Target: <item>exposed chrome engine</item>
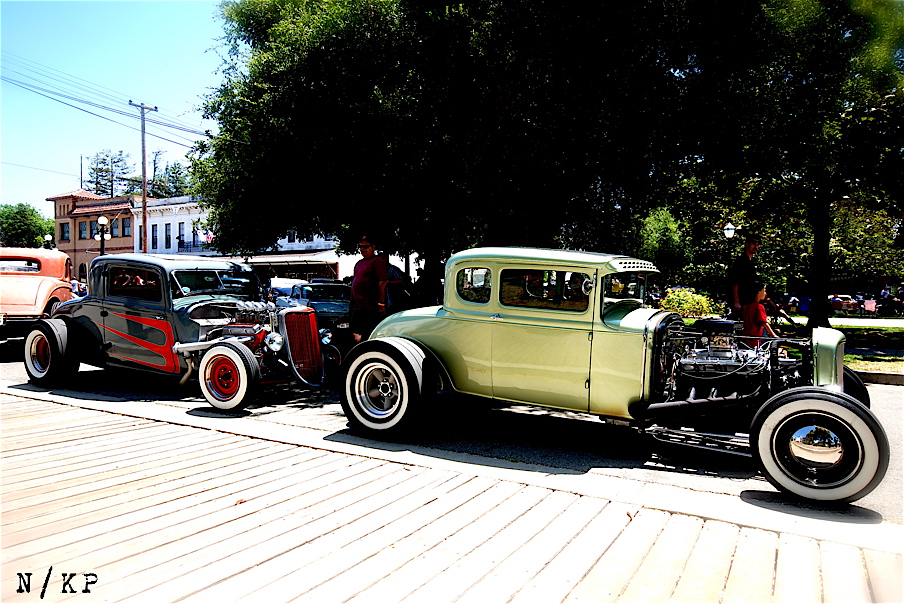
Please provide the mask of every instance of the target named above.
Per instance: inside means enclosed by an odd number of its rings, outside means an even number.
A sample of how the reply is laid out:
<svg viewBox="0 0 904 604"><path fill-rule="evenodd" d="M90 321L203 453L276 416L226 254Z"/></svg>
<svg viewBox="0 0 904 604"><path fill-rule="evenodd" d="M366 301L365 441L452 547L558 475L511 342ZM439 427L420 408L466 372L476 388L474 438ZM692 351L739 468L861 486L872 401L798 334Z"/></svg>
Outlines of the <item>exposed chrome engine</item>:
<svg viewBox="0 0 904 604"><path fill-rule="evenodd" d="M701 321L689 328L679 323L673 324L666 332L660 354L661 402L667 403L679 401L693 402L738 400L808 383L812 373L811 346L809 340L775 339L762 340L734 334L734 322L717 320Z"/></svg>

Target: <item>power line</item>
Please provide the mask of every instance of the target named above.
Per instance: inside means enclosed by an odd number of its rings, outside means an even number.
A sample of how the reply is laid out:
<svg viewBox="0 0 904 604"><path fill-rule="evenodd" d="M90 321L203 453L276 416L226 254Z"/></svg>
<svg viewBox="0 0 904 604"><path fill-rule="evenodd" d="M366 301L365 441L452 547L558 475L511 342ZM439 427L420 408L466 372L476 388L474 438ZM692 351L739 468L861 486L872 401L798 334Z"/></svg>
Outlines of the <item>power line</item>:
<svg viewBox="0 0 904 604"><path fill-rule="evenodd" d="M70 107L97 117L125 127L140 132L140 129L122 123L112 119L84 109L42 93L4 77L0 77L4 81L49 99ZM178 145L191 149L192 146L154 134L148 132L148 135Z"/></svg>
<svg viewBox="0 0 904 604"><path fill-rule="evenodd" d="M22 79L15 79L6 75L2 76L3 81L48 99L122 126L138 131L136 128L69 103L62 99L127 117L131 120L138 117L131 113L108 105L124 105L128 97L110 89L8 52L2 51L4 57L3 66L5 72L18 75ZM175 117L163 116L163 119L147 119L148 124L199 136L212 137L211 132L200 130ZM196 140L173 133L171 135L191 144L186 144L148 131L149 136L191 149ZM11 68L11 64L19 70Z"/></svg>
<svg viewBox="0 0 904 604"><path fill-rule="evenodd" d="M31 169L46 172L75 177L78 179L79 175L72 174L30 166L23 165L5 161L0 163L7 165L23 168Z"/></svg>
<svg viewBox="0 0 904 604"><path fill-rule="evenodd" d="M4 56L3 67L8 69L11 64L37 75L25 76L46 86L57 86L51 82L61 83L63 88L67 88L74 94L78 93L87 96L115 105L120 105L124 103L130 98L140 97L140 95L122 93L51 67L43 65L5 50L1 52ZM186 129L192 126L176 114L165 109L161 112L172 125L179 125ZM72 91L73 87L76 92Z"/></svg>

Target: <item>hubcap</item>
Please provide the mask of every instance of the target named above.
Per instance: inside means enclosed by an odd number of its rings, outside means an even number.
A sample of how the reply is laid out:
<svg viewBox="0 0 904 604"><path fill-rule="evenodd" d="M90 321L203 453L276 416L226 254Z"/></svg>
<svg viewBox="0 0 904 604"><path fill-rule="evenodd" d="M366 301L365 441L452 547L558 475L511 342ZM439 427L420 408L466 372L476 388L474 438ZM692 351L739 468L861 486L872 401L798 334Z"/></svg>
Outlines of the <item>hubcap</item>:
<svg viewBox="0 0 904 604"><path fill-rule="evenodd" d="M844 451L841 441L834 433L820 426L810 425L797 430L792 436L789 444L790 452L796 461L804 466L816 469L825 469L835 466L843 459Z"/></svg>
<svg viewBox="0 0 904 604"><path fill-rule="evenodd" d="M863 446L856 434L848 425L832 415L813 411L790 416L774 432L773 449L774 458L786 475L802 485L818 488L832 488L844 484L856 476L863 462Z"/></svg>
<svg viewBox="0 0 904 604"><path fill-rule="evenodd" d="M364 411L375 418L381 419L391 415L397 406L401 395L401 385L395 373L382 364L370 364L359 373L356 386L359 394L358 398Z"/></svg>
<svg viewBox="0 0 904 604"><path fill-rule="evenodd" d="M37 335L32 341L30 349L30 357L34 370L40 373L45 373L49 366L51 354L49 344L46 338L42 335Z"/></svg>
<svg viewBox="0 0 904 604"><path fill-rule="evenodd" d="M206 381L211 392L215 397L221 400L228 400L236 395L240 385L240 379L237 368L231 359L223 355L219 355L211 360L207 370Z"/></svg>

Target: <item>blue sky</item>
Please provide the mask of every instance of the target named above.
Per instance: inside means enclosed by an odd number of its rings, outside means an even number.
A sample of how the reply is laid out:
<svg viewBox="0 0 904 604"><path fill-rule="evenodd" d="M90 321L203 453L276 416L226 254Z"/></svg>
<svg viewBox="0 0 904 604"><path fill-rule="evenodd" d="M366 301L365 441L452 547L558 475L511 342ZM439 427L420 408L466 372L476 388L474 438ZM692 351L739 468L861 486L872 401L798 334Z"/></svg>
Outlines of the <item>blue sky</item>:
<svg viewBox="0 0 904 604"><path fill-rule="evenodd" d="M149 164L152 151L163 150L163 162L188 164L185 156L194 140L202 137L185 130L215 130L215 123L202 120L199 108L203 95L222 81L220 73L223 29L216 2L201 0L142 1L77 1L3 0L0 4L0 66L3 78L0 88L0 204L28 203L50 218L53 208L45 198L80 188L80 156L84 158L83 176L88 174L88 158L105 149L126 152L139 175L141 167L140 111L128 101L159 107L157 112L147 112L147 118L181 126L183 130L148 124L147 151Z"/></svg>

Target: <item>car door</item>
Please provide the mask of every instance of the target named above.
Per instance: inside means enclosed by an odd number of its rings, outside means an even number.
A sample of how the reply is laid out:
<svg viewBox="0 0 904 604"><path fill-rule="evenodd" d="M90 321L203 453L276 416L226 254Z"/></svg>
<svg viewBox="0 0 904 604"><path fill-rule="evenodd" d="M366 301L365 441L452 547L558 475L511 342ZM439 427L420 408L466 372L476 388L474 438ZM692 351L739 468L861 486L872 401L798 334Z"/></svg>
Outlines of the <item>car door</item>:
<svg viewBox="0 0 904 604"><path fill-rule="evenodd" d="M164 276L156 267L144 265L109 263L104 277L106 283L102 314L104 343L109 363L176 374L180 369L177 355L172 350L175 337L164 286L166 282Z"/></svg>
<svg viewBox="0 0 904 604"><path fill-rule="evenodd" d="M501 270L499 280L499 312L494 316L492 346L493 397L507 400L532 403L586 412L589 406L589 374L592 344L593 306L584 283L595 279L595 270L586 268L556 267L545 268L512 266Z"/></svg>

